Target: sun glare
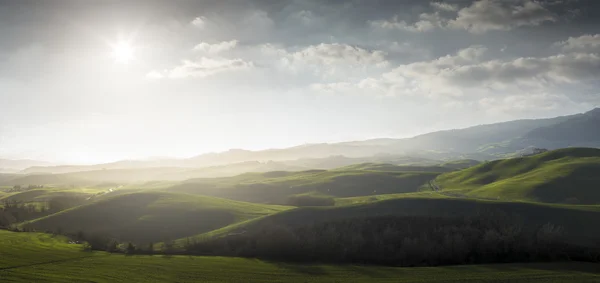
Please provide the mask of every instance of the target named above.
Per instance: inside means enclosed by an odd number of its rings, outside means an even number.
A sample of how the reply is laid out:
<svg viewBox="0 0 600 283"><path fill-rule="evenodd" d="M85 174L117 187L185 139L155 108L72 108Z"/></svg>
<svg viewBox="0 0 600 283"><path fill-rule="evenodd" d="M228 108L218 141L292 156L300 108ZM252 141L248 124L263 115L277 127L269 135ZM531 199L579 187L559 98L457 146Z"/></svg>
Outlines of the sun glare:
<svg viewBox="0 0 600 283"><path fill-rule="evenodd" d="M125 64L131 62L134 58L134 49L132 45L128 42L124 41L120 41L116 43L111 45L112 51L112 56L117 63L121 63Z"/></svg>

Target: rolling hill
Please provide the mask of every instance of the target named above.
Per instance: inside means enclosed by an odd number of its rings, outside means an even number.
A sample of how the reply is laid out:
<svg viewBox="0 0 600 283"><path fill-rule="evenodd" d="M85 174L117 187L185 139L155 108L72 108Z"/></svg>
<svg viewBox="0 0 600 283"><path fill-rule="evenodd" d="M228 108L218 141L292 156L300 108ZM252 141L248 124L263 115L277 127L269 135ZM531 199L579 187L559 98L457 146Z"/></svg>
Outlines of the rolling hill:
<svg viewBox="0 0 600 283"><path fill-rule="evenodd" d="M548 152L533 156L492 161L460 171L447 173L436 178L436 182L443 192L470 197L491 198L495 199L533 201L559 203L600 204L600 149L588 148L568 148Z"/></svg>
<svg viewBox="0 0 600 283"><path fill-rule="evenodd" d="M588 225L600 216L600 206L574 206L508 202L450 198L441 196L426 197L422 196L404 197L354 205L320 208L312 207L289 210L235 225L230 226L198 236L199 239L209 240L219 238L226 235L241 233L259 233L263 229L270 227L277 227L285 229L293 229L333 221L353 221L371 217L392 216L441 217L474 217L482 215L493 215L513 219L511 223L522 223L525 229L534 229L548 223L564 228L570 241L577 243L588 243L592 245L598 245L600 240L600 227Z"/></svg>
<svg viewBox="0 0 600 283"><path fill-rule="evenodd" d="M397 139L387 138L336 143L309 144L287 148L254 151L239 149L233 149L223 152L202 154L191 158L181 159L166 158L149 160L127 160L102 164L79 166L64 165L60 166L35 166L25 169L21 173L66 173L84 171L151 168L197 168L219 166L248 162L277 162L281 163L279 168L244 170L258 172L277 170L296 170L283 167L297 167L305 169L327 169L359 163L386 163L406 165L429 165L440 164L434 160L451 160L464 159L491 160L504 157L528 147L540 147L552 149L574 146L600 147L599 131L600 109L595 109L585 113L552 118L519 120L476 126L460 129L443 130L420 135L410 138Z"/></svg>
<svg viewBox="0 0 600 283"><path fill-rule="evenodd" d="M107 236L121 241L144 242L154 242L183 237L213 230L238 222L288 209L290 207L252 204L210 197L160 192L136 192L128 194L119 195L70 209L25 223L22 227L43 231L60 231L64 233L77 233L81 231L87 234Z"/></svg>
<svg viewBox="0 0 600 283"><path fill-rule="evenodd" d="M233 177L206 179L193 179L171 187L166 190L173 192L180 192L214 196L243 201L262 203L286 204L289 198L295 195L312 193L324 196L339 197L365 196L369 195L414 192L418 191L421 186L447 169L435 167L403 167L391 165L384 165L365 164L336 170L313 170L297 172L278 171L262 173L249 173ZM359 170L362 169L374 169L378 170Z"/></svg>

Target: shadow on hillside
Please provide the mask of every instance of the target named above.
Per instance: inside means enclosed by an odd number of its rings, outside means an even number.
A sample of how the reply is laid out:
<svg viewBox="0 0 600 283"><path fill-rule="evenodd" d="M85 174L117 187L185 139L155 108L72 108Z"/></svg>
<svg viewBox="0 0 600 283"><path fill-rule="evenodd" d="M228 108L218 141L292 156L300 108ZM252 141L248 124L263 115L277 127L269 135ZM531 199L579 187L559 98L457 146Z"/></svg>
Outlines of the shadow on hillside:
<svg viewBox="0 0 600 283"><path fill-rule="evenodd" d="M320 276L329 274L326 270L319 266L310 264L289 263L273 261L266 261L268 262L275 265L280 268L288 270L293 272L298 273L309 275L313 275L315 276L320 275Z"/></svg>
<svg viewBox="0 0 600 283"><path fill-rule="evenodd" d="M503 264L481 265L475 265L441 266L436 268L445 269L451 271L459 271L459 269L467 269L472 272L475 271L484 273L492 271L499 272L517 272L521 271L525 268L533 270L541 270L558 272L563 273L570 273L577 272L599 274L598 263L580 262L572 261L574 262L554 262L550 263L546 262L534 263L509 263Z"/></svg>
<svg viewBox="0 0 600 283"><path fill-rule="evenodd" d="M346 267L347 270L353 272L366 276L371 277L383 277L387 274L386 273L381 271L379 268L373 268L373 266L369 266L365 265L366 266L360 265L351 265Z"/></svg>

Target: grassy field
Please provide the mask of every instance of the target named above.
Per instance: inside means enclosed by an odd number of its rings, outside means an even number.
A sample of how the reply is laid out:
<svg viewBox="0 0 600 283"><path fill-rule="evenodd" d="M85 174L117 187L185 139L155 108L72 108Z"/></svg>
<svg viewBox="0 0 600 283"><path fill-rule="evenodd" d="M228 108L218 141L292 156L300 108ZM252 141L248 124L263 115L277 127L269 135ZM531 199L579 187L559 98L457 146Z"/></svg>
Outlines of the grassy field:
<svg viewBox="0 0 600 283"><path fill-rule="evenodd" d="M338 206L355 205L366 204L384 200L398 199L403 198L448 198L450 197L436 192L430 191L425 191L421 192L407 193L389 194L385 194L368 196L363 196L343 198L335 198L335 205Z"/></svg>
<svg viewBox="0 0 600 283"><path fill-rule="evenodd" d="M85 187L77 188L68 188L59 187L55 188L45 188L33 189L20 192L5 193L4 195L0 195L0 201L34 202L40 202L47 201L55 197L71 197L88 198L102 194L107 192L110 190L107 188L89 188Z"/></svg>
<svg viewBox="0 0 600 283"><path fill-rule="evenodd" d="M208 195L243 201L262 203L286 204L289 197L300 194L313 193L334 197L348 197L398 193L417 192L422 185L435 178L440 172L428 172L418 171L413 167L414 172L398 171L356 170L314 170L298 172L291 172L279 171L263 173L250 173L228 178L194 179L168 188L169 191Z"/></svg>
<svg viewBox="0 0 600 283"><path fill-rule="evenodd" d="M214 257L171 256L129 256L99 252L83 252L80 245L67 243L64 238L35 233L17 233L0 231L0 282L7 282L598 282L600 278L596 264L571 262L557 263L509 264L403 268L372 266L311 264L307 265L264 261L253 259Z"/></svg>
<svg viewBox="0 0 600 283"><path fill-rule="evenodd" d="M135 192L111 197L67 210L23 224L23 227L35 229L39 231L60 231L70 233L76 233L80 231L87 233L107 235L122 241L147 242L153 242L179 238L213 230L238 222L278 212L290 207L255 204L203 196L161 192Z"/></svg>
<svg viewBox="0 0 600 283"><path fill-rule="evenodd" d="M590 224L600 217L600 206L560 205L494 201L450 198L437 194L420 193L412 196L401 196L385 200L332 207L313 207L299 208L278 213L263 217L244 223L227 227L197 237L200 239L204 239L242 231L252 231L265 226L273 225L285 227L296 227L326 221L334 221L344 219L379 216L476 216L488 213L508 215L523 223L525 227L536 227L549 223L563 227L570 240L582 243L596 243L600 237L600 227Z"/></svg>
<svg viewBox="0 0 600 283"><path fill-rule="evenodd" d="M582 148L570 148L552 151L534 156L493 161L463 170L444 174L435 179L442 190L458 196L507 200L547 202L553 203L600 204L600 174L600 149Z"/></svg>

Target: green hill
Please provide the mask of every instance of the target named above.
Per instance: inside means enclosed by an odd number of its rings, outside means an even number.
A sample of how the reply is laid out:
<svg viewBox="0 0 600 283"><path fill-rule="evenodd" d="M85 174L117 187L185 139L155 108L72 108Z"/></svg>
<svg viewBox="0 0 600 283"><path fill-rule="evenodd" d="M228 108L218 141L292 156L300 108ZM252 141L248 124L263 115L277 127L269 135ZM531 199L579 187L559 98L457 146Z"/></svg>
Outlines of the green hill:
<svg viewBox="0 0 600 283"><path fill-rule="evenodd" d="M584 148L568 148L548 152L533 156L492 161L460 171L443 174L436 179L438 186L445 192L470 197L491 198L495 199L532 201L561 203L600 204L600 198L600 149Z"/></svg>
<svg viewBox="0 0 600 283"><path fill-rule="evenodd" d="M64 174L32 174L26 175L18 174L14 174L8 176L4 178L0 178L0 185L7 186L22 185L20 186L35 185L74 185L79 186L92 184L92 182L72 176Z"/></svg>
<svg viewBox="0 0 600 283"><path fill-rule="evenodd" d="M480 164L481 162L477 160L471 159L460 159L462 160L457 160L451 161L441 164L442 167L458 170L464 169Z"/></svg>
<svg viewBox="0 0 600 283"><path fill-rule="evenodd" d="M87 234L107 236L121 241L144 242L153 242L179 238L213 230L238 222L288 209L288 207L253 204L203 196L158 192L136 192L112 197L70 209L25 223L22 227L43 231L60 231L64 233L77 233L81 231Z"/></svg>
<svg viewBox="0 0 600 283"><path fill-rule="evenodd" d="M433 166L413 166L397 165L385 163L361 163L359 164L355 164L339 168L333 169L333 171L354 171L358 170L369 171L395 172L448 172L453 170L443 166L431 165Z"/></svg>
<svg viewBox="0 0 600 283"><path fill-rule="evenodd" d="M262 203L287 204L289 198L295 195L310 193L335 197L349 197L396 193L417 192L422 185L435 178L441 172L404 172L373 170L351 170L347 169L339 170L315 170L296 172L279 171L263 173L250 173L228 178L200 179L195 179L173 186L167 190L171 191L214 196L243 201ZM368 165L371 169L378 165ZM382 165L386 167L395 165Z"/></svg>
<svg viewBox="0 0 600 283"><path fill-rule="evenodd" d="M504 202L454 198L413 196L379 201L361 204L323 208L312 207L308 208L299 208L274 214L243 223L227 227L198 236L197 239L207 240L219 238L226 235L241 233L248 235L255 234L261 234L262 229L269 229L273 227L286 230L313 226L320 223L340 221L352 221L374 217L390 216L433 217L478 217L484 215L509 219L511 223L523 225L523 229L536 229L548 223L562 228L569 242L580 244L598 245L600 238L600 227L590 224L600 217L600 207L596 206L555 205L527 203Z"/></svg>
<svg viewBox="0 0 600 283"><path fill-rule="evenodd" d="M516 264L402 268L369 266L309 264L298 264L262 261L255 259L185 256L128 256L98 252L84 252L80 244L69 244L65 238L39 233L15 233L0 230L0 281L5 282L243 282L417 282L443 282L465 280L481 282L491 281L530 282L534 280L545 280L555 282L596 282L599 278L596 263L570 263Z"/></svg>

